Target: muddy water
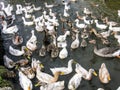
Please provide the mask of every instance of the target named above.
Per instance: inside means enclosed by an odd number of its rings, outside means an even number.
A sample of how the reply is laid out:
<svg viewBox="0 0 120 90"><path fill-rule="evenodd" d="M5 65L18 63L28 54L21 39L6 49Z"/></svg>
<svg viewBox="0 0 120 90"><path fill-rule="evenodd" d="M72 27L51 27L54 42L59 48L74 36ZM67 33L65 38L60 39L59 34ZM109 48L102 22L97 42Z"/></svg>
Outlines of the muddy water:
<svg viewBox="0 0 120 90"><path fill-rule="evenodd" d="M68 57L66 59L62 60L58 59L60 58L53 59L51 58L49 53L44 57L42 57L38 56L39 52L40 47L41 49L42 42L44 35L44 33L38 33L36 30L35 33L36 37L37 35L38 43L37 42L38 49L33 53L32 57L39 59L44 65L45 66L45 70L44 71L50 74L51 74L49 68L65 66L67 66L67 62L71 59L73 59L75 60L88 70L90 68L94 68L98 74L98 71L102 63L105 63L109 71L111 76L111 80L110 83L106 84L102 84L99 79L98 77L93 76L92 80L90 81L82 80L80 85L78 89L76 90L97 90L97 88L103 88L106 90L116 90L117 88L120 84L120 77L119 79L120 73L120 60L116 58L104 58L97 56L93 53L93 49L94 45L88 43L88 46L85 48L78 48L77 50L71 51L70 48L71 41L71 37L68 37L68 45L67 49L69 53ZM106 16L107 16L111 19L109 20L115 20L118 22L120 22L120 18L117 17L117 12L115 8L112 12L111 9L109 6L109 4L107 1L107 6L106 6L101 2L99 2L95 0L88 0L90 1L84 0L78 0L78 2L76 3L71 3L70 18L71 21L76 19L75 11L79 11L80 15L84 15L83 12L83 8L86 7L90 9L93 13L93 15L100 19L101 15ZM23 36L24 40L23 44L21 45L25 45L27 40L31 37L31 30L35 29L34 28L34 26L30 27L26 27L23 25L21 16L16 16L16 19L14 24L17 24L19 28L19 34ZM24 57L16 57L12 56L8 53L8 49L9 45L11 45L17 48L20 48L21 46L20 47L16 46L13 45L10 38L11 38L11 35L3 35L4 41L4 45L6 52L6 54L14 60L16 61L17 60ZM43 0L32 0L34 1L26 0L13 0L9 1L7 0L3 2L7 3L5 4L10 3L14 5L14 8L15 6L15 4L20 4L24 5L25 2L29 2L33 3L37 6L39 6L44 7ZM67 85L69 80L75 73L74 71L75 65L73 65L73 71L71 74L63 76L60 77L59 80L64 80L65 82L65 89L63 90L68 90ZM95 39L97 40L97 44L99 47L103 47L107 45L103 45L99 39L98 39L93 35L94 36L90 36L88 40L87 38L87 43L89 39ZM59 13L63 13L63 5L60 5L55 8L53 8L53 11ZM13 82L15 86L15 90L21 90L22 90L19 85L18 76ZM112 37L109 38L111 42L110 46L116 46L116 42L114 38ZM42 13L42 11L38 12L32 13L39 17ZM58 34L62 34L61 29L61 22L60 25L58 28ZM33 81L33 86L36 82L37 84L37 80L35 79L31 81ZM39 90L39 87L34 87L34 89L32 90ZM57 0L57 3L61 4L61 0ZM49 2L50 1L44 0L46 1L50 3L52 3L52 1ZM99 5L98 7L94 6L98 4ZM15 13L15 8L14 9L13 13ZM81 41L81 38L80 39ZM17 89L16 88L17 86Z"/></svg>

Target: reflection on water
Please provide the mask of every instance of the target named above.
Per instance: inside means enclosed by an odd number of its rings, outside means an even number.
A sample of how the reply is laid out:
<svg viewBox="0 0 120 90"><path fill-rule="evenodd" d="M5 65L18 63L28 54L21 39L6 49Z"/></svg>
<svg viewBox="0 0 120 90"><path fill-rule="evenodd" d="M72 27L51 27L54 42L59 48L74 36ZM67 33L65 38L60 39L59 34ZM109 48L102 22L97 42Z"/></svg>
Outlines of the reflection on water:
<svg viewBox="0 0 120 90"><path fill-rule="evenodd" d="M77 90L97 90L97 88L101 87L105 89L106 90L116 90L117 88L120 84L120 77L119 79L120 71L120 63L119 59L115 58L104 58L96 56L93 52L93 46L95 45L87 44L89 45L85 48L78 48L77 50L73 51L70 50L70 48L71 38L68 38L68 47L67 47L69 54L68 58L67 58L64 60L60 60L59 58L53 59L52 60L48 52L46 57L42 57L38 56L39 54L39 50L42 44L41 45L44 35L44 33L39 33L36 31L35 30L35 35L37 36L39 44L37 42L38 48L39 49L34 52L33 53L33 57L39 59L45 65L45 69L44 71L51 74L49 68L65 66L67 66L67 62L72 58L82 65L82 66L88 70L88 69L92 67L93 68L98 72L102 62L106 63L106 65L111 75L111 82L108 84L102 84L99 79L98 77L92 77L94 78L90 81L82 80L81 84ZM83 8L86 7L90 9L97 18L101 18L101 14L103 14L103 16L107 16L112 17L111 20L116 20L117 18L118 20L117 23L120 19L119 20L116 13L114 13L110 11L111 10L105 7L103 8L101 4L98 2L91 2L97 0L88 0L90 1L82 0L78 0L78 2L76 3L71 3L71 8L70 12L71 20L75 20L76 16L75 15L75 11L79 11L81 16L82 14L83 16ZM31 37L31 30L35 29L34 28L34 26L30 27L25 27L22 22L21 16L16 16L15 24L17 24L19 29L19 34L23 36L24 40L23 45L25 45L27 40ZM24 0L10 0L10 2L9 2L6 0L5 3L10 3L14 5L19 3L23 5L24 5L25 2L29 2L30 1L36 5L36 6L40 6L44 7L44 3L43 5L44 0ZM9 45L12 44L11 40L7 39L9 40L5 40L4 44L6 52L12 59L17 60L18 60L18 57L14 57L9 55L8 50ZM70 74L65 76L60 77L60 80L65 80L65 89L63 90L67 90L67 86L69 79L73 76L75 72L73 71L74 72ZM54 13L55 12L60 13L62 12L63 14L63 6L61 5L57 6L59 7L53 8ZM33 13L37 16L40 16L42 11L38 12ZM19 87L19 82L17 81L12 83L16 84L15 85L15 89L17 85ZM103 45L98 41L97 43L99 47L103 47ZM9 34L8 36L4 36L4 38L9 38L11 37ZM113 38L110 38L111 42L115 42ZM108 5L110 5L110 2L107 2L108 7L113 7ZM34 86L34 90L39 90L39 88L35 87ZM61 23L60 26L58 28L60 33L61 28ZM93 6L97 4L100 4L99 7ZM111 6L113 4L119 3L117 2L112 2ZM96 37L92 36L89 38L93 39ZM21 88L18 88L14 90L22 90ZM36 83L36 80L31 80L35 83ZM116 44L112 43L111 46L113 45L114 46ZM117 9L119 8L115 8L115 10ZM74 64L73 67L74 68L75 68ZM18 80L18 78L15 79ZM60 4L59 0L58 1ZM52 3L51 1L50 3ZM98 40L97 38L96 40ZM19 58L21 58L20 56ZM45 0L46 1L48 0Z"/></svg>

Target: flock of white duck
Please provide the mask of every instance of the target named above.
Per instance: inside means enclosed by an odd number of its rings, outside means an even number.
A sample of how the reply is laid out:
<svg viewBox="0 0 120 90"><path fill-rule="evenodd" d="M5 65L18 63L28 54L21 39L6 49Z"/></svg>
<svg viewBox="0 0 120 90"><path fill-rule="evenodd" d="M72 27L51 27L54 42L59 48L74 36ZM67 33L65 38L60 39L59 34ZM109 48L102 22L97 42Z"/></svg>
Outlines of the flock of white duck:
<svg viewBox="0 0 120 90"><path fill-rule="evenodd" d="M52 8L57 6L51 4L51 5L46 4L48 3L44 3L46 8L42 9L42 7L35 7L35 5L29 5L23 6L19 4L16 5L17 10L15 11L16 15L21 15L22 17L23 23L26 27L35 26L35 31L31 29L31 36L27 42L26 41L26 45L21 47L21 50L17 49L10 45L9 48L9 53L14 56L26 56L27 59L26 59L19 60L15 62L6 55L4 57L4 65L8 68L17 68L19 73L19 83L23 89L24 90L33 90L33 85L31 79L36 78L38 79L38 84L35 85L38 86L40 85L40 90L63 90L65 87L64 83L66 82L64 81L57 81L59 80L59 76L70 74L73 70L72 65L74 62L75 66L75 73L68 83L68 89L71 90L76 90L79 86L82 80L82 78L86 80L91 80L92 78L92 72L96 77L97 75L92 67L89 71L88 71L79 64L72 59L68 61L68 67L60 67L50 68L50 69L53 74L53 77L49 74L42 71L41 71L44 67L40 61L41 60L36 60L35 58L31 58L32 52L38 49L37 42L38 44L38 39L35 34L34 32L36 31L40 33L45 32L46 37L50 36L49 37L51 40L47 46L44 42L43 42L41 47L39 51L39 56L43 57L43 56L47 55L46 52L51 52L51 57L53 58L60 57L58 58L63 59L67 58L69 53L67 49L68 46L67 41L67 37L69 37L72 33L72 42L70 46L72 50L76 49L80 47L86 47L87 43L86 39L90 37L91 33L95 34L96 37L101 39L102 43L105 44L107 39L111 34L112 31L116 40L117 39L119 45L120 43L120 35L118 35L118 32L120 32L120 27L114 26L118 24L117 23L112 21L108 21L108 17L104 19L104 23L100 24L98 19L92 16L92 11L91 11L85 7L83 10L84 16L80 16L78 11L76 11L76 18L73 22L69 20L70 16L69 11L71 8L69 3L65 2L63 4L64 8L63 11L63 15L59 14L59 19L57 16L57 12L53 12ZM6 20L3 20L2 26L3 26L2 32L4 35L9 34L13 34L13 36L12 40L13 44L17 46L21 44L24 40L23 37L15 33L19 32L19 29L17 25L8 25ZM99 70L99 78L102 84L103 83L108 83L111 79L109 72L104 62L102 64ZM1 10L5 12L7 16L13 16L11 17L13 21L11 23L15 20L13 13L12 15L13 10L13 6L9 4L6 7L3 2L0 2L2 6ZM56 32L60 29L57 28L59 27L62 22L63 27L63 33L65 34L60 35ZM42 15L38 17L32 14L34 13L32 12L39 11L39 13L41 9ZM99 29L101 30L101 33L97 33L99 32L94 28L90 28L93 24ZM64 28L64 24L66 24L72 30L68 30L67 28ZM114 52L114 56L119 56L119 52L117 50L116 55ZM32 64L28 66L29 61L28 59L32 59L31 63ZM90 40L89 43L95 43L95 40ZM81 41L80 43L79 36L80 34L81 36ZM105 90L101 88L100 88L97 90ZM31 20L32 21L27 21L27 19ZM89 31L86 29L90 29ZM106 30L105 32L102 30ZM5 14L4 17L6 17Z"/></svg>

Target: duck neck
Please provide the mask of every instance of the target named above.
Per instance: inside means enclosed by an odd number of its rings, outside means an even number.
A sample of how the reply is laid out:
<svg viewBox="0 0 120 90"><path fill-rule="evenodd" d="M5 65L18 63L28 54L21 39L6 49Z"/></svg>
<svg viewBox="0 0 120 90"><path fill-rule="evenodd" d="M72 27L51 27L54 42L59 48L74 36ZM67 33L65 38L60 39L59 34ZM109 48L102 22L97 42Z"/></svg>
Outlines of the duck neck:
<svg viewBox="0 0 120 90"><path fill-rule="evenodd" d="M71 62L68 62L68 66L69 70L73 71L72 70L72 65L73 61L69 61Z"/></svg>
<svg viewBox="0 0 120 90"><path fill-rule="evenodd" d="M54 82L56 82L58 80L60 73L58 72L57 71L54 75L53 80L52 78L51 83Z"/></svg>

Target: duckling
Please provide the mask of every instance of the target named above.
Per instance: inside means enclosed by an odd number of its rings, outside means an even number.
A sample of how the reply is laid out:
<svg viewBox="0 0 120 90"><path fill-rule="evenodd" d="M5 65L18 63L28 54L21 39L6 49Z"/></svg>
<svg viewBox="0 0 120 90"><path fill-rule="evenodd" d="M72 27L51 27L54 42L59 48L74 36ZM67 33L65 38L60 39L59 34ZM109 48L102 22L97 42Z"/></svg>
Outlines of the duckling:
<svg viewBox="0 0 120 90"><path fill-rule="evenodd" d="M86 47L87 45L87 41L83 38L81 42L80 47Z"/></svg>
<svg viewBox="0 0 120 90"><path fill-rule="evenodd" d="M99 78L102 83L109 83L110 79L111 81L110 75L106 67L105 63L102 63L100 68L99 71Z"/></svg>
<svg viewBox="0 0 120 90"><path fill-rule="evenodd" d="M73 76L69 81L68 84L68 89L71 90L76 90L79 86L81 82L82 78L82 75L77 73L74 75Z"/></svg>
<svg viewBox="0 0 120 90"><path fill-rule="evenodd" d="M19 73L19 79L20 85L23 89L24 90L32 90L33 88L33 86L31 80L26 77L28 76L24 75L20 70Z"/></svg>
<svg viewBox="0 0 120 90"><path fill-rule="evenodd" d="M20 69L29 79L33 79L35 77L35 73L33 71L31 67L21 67Z"/></svg>
<svg viewBox="0 0 120 90"><path fill-rule="evenodd" d="M88 71L82 67L78 62L76 65L75 71L79 74L79 73L82 74L82 77L87 80L91 80L92 76L92 72L95 76L97 76L96 71L95 73L94 69L89 69L89 71Z"/></svg>
<svg viewBox="0 0 120 90"><path fill-rule="evenodd" d="M39 55L41 56L45 56L46 54L46 45L45 47L44 43L39 51Z"/></svg>
<svg viewBox="0 0 120 90"><path fill-rule="evenodd" d="M71 44L71 49L75 49L78 48L80 43L79 38L79 30L76 34L76 38L75 39Z"/></svg>
<svg viewBox="0 0 120 90"><path fill-rule="evenodd" d="M63 72L62 75L66 75L71 73L73 71L72 64L75 63L77 63L72 59L71 58L68 62L68 63L67 67L60 67L50 68L50 69L54 75L55 73L56 72Z"/></svg>
<svg viewBox="0 0 120 90"><path fill-rule="evenodd" d="M12 39L13 44L15 45L19 45L23 43L23 39L22 36L15 34Z"/></svg>
<svg viewBox="0 0 120 90"><path fill-rule="evenodd" d="M49 83L51 84L42 85L40 88L40 90L63 90L65 88L64 83L64 81L57 81L59 82Z"/></svg>

